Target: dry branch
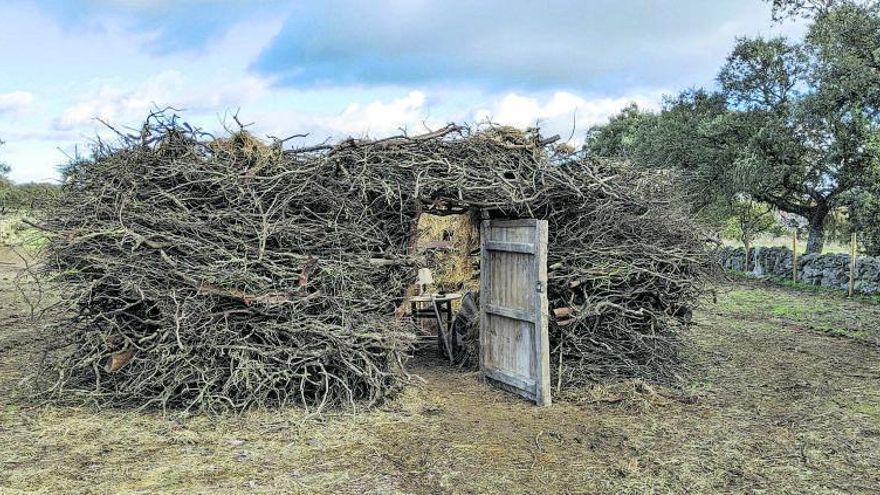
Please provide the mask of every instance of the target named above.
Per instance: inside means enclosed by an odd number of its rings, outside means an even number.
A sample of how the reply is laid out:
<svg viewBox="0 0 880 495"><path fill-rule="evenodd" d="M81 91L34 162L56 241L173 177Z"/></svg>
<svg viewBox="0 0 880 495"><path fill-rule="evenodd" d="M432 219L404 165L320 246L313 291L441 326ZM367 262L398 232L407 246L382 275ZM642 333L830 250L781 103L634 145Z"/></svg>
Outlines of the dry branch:
<svg viewBox="0 0 880 495"><path fill-rule="evenodd" d="M54 342L66 345L49 356L45 387L51 398L101 404L221 410L296 403L318 408L333 404L373 404L400 389L407 377L402 365L414 335L412 323L394 316L420 262L408 251L419 214L487 209L493 217L538 217L550 221L550 306L568 308L565 326L551 324L556 381L565 386L619 375L658 378L669 376L677 355L673 316L698 296L708 259L698 232L668 197L668 182L663 176L638 174L617 164L595 163L565 152L537 134L492 127L479 131L452 125L421 137L398 136L378 141L348 140L339 144L283 151L281 142L265 145L242 130L217 139L161 113L150 116L138 136L124 137L120 145L99 144L92 159L74 165L45 227L52 234L43 269L61 289L66 302L63 322L53 327Z"/></svg>

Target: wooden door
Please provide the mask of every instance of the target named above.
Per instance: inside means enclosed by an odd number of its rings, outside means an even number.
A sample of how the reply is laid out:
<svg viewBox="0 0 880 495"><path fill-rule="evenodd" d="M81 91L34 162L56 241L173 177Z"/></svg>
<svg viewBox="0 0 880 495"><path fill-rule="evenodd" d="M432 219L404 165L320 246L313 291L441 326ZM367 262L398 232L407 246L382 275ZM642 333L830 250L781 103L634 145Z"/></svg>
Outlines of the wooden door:
<svg viewBox="0 0 880 495"><path fill-rule="evenodd" d="M547 280L547 244L548 226L546 220L525 219L505 221L486 220L481 224L480 363L481 375L485 380L502 388L519 394L541 405L549 405L551 401L549 361Z"/></svg>

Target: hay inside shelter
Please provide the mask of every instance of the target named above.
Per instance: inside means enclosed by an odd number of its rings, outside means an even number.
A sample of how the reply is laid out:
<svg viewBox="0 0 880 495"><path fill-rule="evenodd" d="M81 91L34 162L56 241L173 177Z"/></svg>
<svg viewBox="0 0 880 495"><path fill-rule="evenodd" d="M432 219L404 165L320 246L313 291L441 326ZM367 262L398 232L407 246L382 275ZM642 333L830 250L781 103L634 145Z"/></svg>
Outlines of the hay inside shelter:
<svg viewBox="0 0 880 495"><path fill-rule="evenodd" d="M350 139L334 145L286 150L282 141L265 144L243 130L218 139L163 114L151 115L138 135L126 136L118 146L98 145L92 158L74 164L44 228L54 234L45 252L45 270L60 287L62 320L50 330L53 346L43 375L45 392L51 399L101 405L232 410L294 403L319 408L329 405L372 405L397 392L406 382L405 361L416 328L398 311L421 263L413 242L419 215L486 211L494 218L539 218L549 220L549 280L551 355L554 384L559 388L627 375L655 380L667 379L677 358L676 317L698 297L709 258L698 231L669 197L668 181L659 175L638 173L622 165L593 162L541 138L540 134L495 127L469 129L452 125L427 135L368 141Z"/></svg>

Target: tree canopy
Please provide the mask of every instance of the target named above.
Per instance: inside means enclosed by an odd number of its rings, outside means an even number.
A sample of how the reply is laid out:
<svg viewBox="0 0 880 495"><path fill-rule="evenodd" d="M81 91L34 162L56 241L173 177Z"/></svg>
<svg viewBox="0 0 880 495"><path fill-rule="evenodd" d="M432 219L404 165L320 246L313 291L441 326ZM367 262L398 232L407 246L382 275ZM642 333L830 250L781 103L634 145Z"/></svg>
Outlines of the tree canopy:
<svg viewBox="0 0 880 495"><path fill-rule="evenodd" d="M0 215L7 214L13 212L29 211L42 208L45 201L57 192L58 186L47 183L37 183L15 184L9 179L8 175L12 169L8 165L0 160ZM4 144L0 139L0 147Z"/></svg>
<svg viewBox="0 0 880 495"><path fill-rule="evenodd" d="M817 17L826 14L835 7L841 5L852 4L864 6L876 6L879 2L875 0L774 0L764 0L772 5L773 18L778 21L786 18L801 17L806 18Z"/></svg>
<svg viewBox="0 0 880 495"><path fill-rule="evenodd" d="M780 2L776 8L794 7L795 3L814 12L815 18L802 43L782 38L740 38L718 73L717 88L688 90L666 101L660 113L636 112L631 107L606 126L590 130L587 147L593 154L626 158L641 166L678 168L690 172L695 196L703 200L747 197L807 218L809 226L808 252L820 252L824 242L824 225L832 209L846 205L853 210L867 209L875 184L880 154L877 137L880 127L880 7L862 2Z"/></svg>
<svg viewBox="0 0 880 495"><path fill-rule="evenodd" d="M5 209L10 202L13 186L11 182L8 178L8 175L11 169L6 163L0 161L0 214ZM5 143L0 139L0 148Z"/></svg>

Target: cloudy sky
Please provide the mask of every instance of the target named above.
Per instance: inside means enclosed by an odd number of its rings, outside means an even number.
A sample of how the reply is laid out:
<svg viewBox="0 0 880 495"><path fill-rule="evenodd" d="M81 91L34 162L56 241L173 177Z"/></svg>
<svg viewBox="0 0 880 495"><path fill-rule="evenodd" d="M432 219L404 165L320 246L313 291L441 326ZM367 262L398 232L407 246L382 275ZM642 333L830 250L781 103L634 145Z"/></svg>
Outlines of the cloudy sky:
<svg viewBox="0 0 880 495"><path fill-rule="evenodd" d="M181 109L184 118L211 131L220 129L235 111L258 135L283 137L307 131L309 136L295 144L349 136L379 137L405 130L414 134L450 122L494 122L525 127L538 124L549 134L558 133L579 143L588 127L604 120L629 102L656 108L663 95L688 87L709 85L738 35L801 35L802 25L772 25L768 5L760 0L615 0L527 1L355 0L289 1L59 0L31 1L5 0L0 5L0 140L0 161L10 164L15 182L57 179L57 166L78 153L86 153L90 140L106 131L96 117L121 127L137 125L151 108L169 106Z"/></svg>

